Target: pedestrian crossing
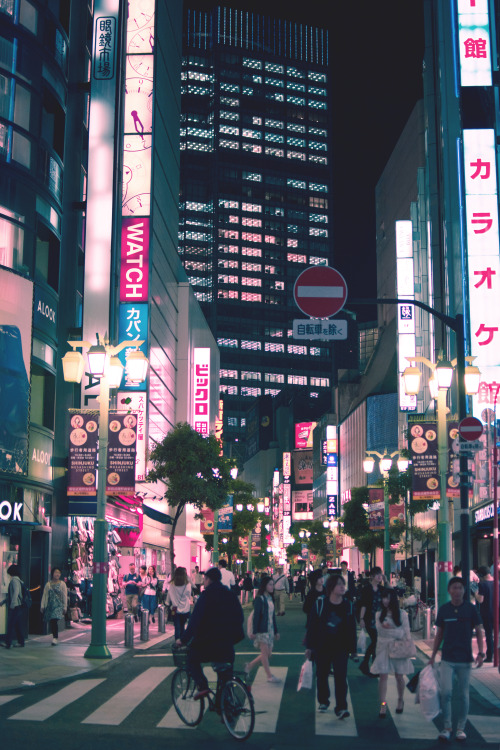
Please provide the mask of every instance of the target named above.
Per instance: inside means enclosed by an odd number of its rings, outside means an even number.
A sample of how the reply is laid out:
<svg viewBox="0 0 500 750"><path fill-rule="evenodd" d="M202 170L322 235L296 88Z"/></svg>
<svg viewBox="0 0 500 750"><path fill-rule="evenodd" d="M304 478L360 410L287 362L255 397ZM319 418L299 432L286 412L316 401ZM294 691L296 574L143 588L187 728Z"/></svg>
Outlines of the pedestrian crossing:
<svg viewBox="0 0 500 750"><path fill-rule="evenodd" d="M154 702L157 717L151 721L150 729L196 731L198 728L189 728L179 719L170 697L170 677L175 670L174 666L153 666L146 669L111 696L108 691L101 702L100 697L108 688L109 677L77 679L31 705L16 710L16 703L30 694L0 695L1 715L9 721L48 722L66 709L76 707L83 698L97 694L92 706L98 706L82 719L82 711L77 712L82 725L109 727L130 726L131 714L142 706L159 687ZM277 733L281 709L286 698L285 689L295 691L297 675L290 675L288 667L272 667L273 674L280 679L281 683L268 683L263 669L259 667L251 686L256 712L254 734L272 735ZM302 691L300 701L305 711L314 712L315 720L310 729L316 736L352 738L360 737L360 727L364 722L366 734L366 703L358 697L353 703L349 693L348 700L349 717L343 720L336 719L332 706L326 713L317 713L314 691ZM389 713L383 724L374 716L377 727L394 726L401 740L424 740L435 741L438 731L433 723L424 721L419 706L415 704L414 697L406 692L404 714L396 714L397 694L395 680L390 678L388 684L387 702L389 707ZM472 716L468 719L485 743L498 743L500 732L500 716ZM207 666L205 672L209 682L216 682L216 674ZM330 692L334 696L334 678L330 675ZM138 715L143 717L140 709Z"/></svg>

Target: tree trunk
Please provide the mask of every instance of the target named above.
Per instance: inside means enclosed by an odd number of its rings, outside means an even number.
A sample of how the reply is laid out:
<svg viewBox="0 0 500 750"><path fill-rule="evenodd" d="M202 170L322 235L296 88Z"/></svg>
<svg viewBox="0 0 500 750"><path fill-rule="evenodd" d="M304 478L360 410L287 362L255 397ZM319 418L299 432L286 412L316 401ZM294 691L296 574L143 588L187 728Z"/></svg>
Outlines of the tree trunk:
<svg viewBox="0 0 500 750"><path fill-rule="evenodd" d="M172 528L170 534L170 550L171 572L172 578L174 573L175 567L175 555L174 542L176 526L182 512L184 508L184 503L178 505L176 511L172 524ZM189 570L188 573L189 576Z"/></svg>

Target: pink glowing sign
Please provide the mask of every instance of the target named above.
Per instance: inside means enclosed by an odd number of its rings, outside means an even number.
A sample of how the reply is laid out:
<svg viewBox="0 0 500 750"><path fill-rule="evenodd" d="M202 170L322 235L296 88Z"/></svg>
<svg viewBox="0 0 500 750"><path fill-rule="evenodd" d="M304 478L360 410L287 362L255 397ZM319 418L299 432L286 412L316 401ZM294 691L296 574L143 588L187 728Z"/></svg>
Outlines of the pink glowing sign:
<svg viewBox="0 0 500 750"><path fill-rule="evenodd" d="M149 218L145 217L139 218L128 217L122 219L120 279L120 302L148 302L149 272Z"/></svg>

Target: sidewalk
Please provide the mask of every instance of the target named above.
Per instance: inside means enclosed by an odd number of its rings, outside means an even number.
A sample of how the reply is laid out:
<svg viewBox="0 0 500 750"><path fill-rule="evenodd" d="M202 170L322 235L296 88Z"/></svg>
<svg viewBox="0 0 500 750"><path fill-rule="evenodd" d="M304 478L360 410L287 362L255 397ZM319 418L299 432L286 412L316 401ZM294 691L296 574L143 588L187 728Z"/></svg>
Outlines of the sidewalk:
<svg viewBox="0 0 500 750"><path fill-rule="evenodd" d="M0 646L0 691L13 690L87 673L123 656L132 650L124 647L124 619L107 621L107 644L111 653L111 659L85 659L85 653L90 642L91 628L89 624L76 624L71 628L60 632L58 646L51 646L52 636L30 636L24 648L14 646L8 650ZM134 633L134 651L146 650L160 644L173 636L174 629L172 624L168 623L164 634L157 633L157 626L150 625L150 639L146 642L140 641L140 630L136 625Z"/></svg>
<svg viewBox="0 0 500 750"><path fill-rule="evenodd" d="M500 672L490 662L477 669L473 667L471 673L471 685L483 698L500 710ZM425 656L431 658L433 639L422 639L423 630L412 632L412 635L416 646ZM477 644L475 638L473 641L473 650L474 656L477 652Z"/></svg>

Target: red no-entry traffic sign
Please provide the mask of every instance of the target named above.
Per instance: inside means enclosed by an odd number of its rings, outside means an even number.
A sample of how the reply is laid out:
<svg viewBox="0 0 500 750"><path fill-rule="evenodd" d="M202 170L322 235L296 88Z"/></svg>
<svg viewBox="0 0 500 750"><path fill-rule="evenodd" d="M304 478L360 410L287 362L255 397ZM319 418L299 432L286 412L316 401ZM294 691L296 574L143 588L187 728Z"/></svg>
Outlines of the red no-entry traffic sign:
<svg viewBox="0 0 500 750"><path fill-rule="evenodd" d="M478 439L483 434L483 426L481 421L474 417L465 417L459 424L459 434L463 441L473 441Z"/></svg>
<svg viewBox="0 0 500 750"><path fill-rule="evenodd" d="M311 266L305 270L297 277L294 287L294 298L297 305L304 314L316 318L329 318L341 310L347 300L347 284L342 274L334 268L327 266Z"/></svg>

